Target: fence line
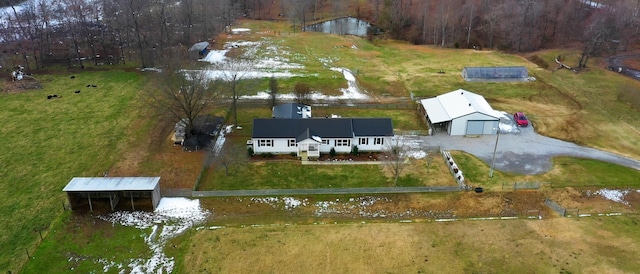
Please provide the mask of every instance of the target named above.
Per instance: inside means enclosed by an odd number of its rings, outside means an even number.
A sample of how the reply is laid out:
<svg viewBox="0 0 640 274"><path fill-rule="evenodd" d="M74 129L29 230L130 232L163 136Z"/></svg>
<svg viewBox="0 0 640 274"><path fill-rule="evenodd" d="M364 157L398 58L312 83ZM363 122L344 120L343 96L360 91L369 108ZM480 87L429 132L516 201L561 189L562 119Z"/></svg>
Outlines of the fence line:
<svg viewBox="0 0 640 274"><path fill-rule="evenodd" d="M470 189L470 187L466 185L464 176L462 172L457 165L454 160L449 151L441 151L441 153L445 162L449 168L451 174L458 185L461 189L465 189L466 190Z"/></svg>
<svg viewBox="0 0 640 274"><path fill-rule="evenodd" d="M339 100L335 101L315 101L308 103L310 105L315 108L353 108L376 109L414 109L416 104L411 101L407 100L400 100L394 103L363 102L354 102L347 100ZM238 107L245 107L264 106L271 105L271 101L267 99L249 100L245 100L241 99L237 101ZM278 103L283 103L286 101L279 100Z"/></svg>
<svg viewBox="0 0 640 274"><path fill-rule="evenodd" d="M543 202L548 206L548 207L557 212L563 217L567 216L566 215L566 208L565 208L561 206L557 203L548 198Z"/></svg>
<svg viewBox="0 0 640 274"><path fill-rule="evenodd" d="M444 192L457 192L461 191L461 188L456 186L434 186L432 187L388 187L366 188L327 188L305 189L273 189L251 190L227 190L205 191L193 191L192 197L214 197L237 196L267 196L290 195L328 195L355 194L387 194L410 193L421 193Z"/></svg>
<svg viewBox="0 0 640 274"><path fill-rule="evenodd" d="M502 189L511 189L515 191L516 190L537 189L535 190L540 189L542 183L540 182L516 182L512 184L508 183L502 183Z"/></svg>
<svg viewBox="0 0 640 274"><path fill-rule="evenodd" d="M163 197L193 197L193 194L194 190L187 188L162 188L161 191Z"/></svg>

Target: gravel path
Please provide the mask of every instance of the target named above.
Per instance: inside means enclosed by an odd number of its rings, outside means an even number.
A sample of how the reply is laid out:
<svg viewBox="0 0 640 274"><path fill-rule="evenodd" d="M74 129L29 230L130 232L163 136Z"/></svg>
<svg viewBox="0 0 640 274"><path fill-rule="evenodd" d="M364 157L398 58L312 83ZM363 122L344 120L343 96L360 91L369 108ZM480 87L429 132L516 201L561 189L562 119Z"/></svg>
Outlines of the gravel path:
<svg viewBox="0 0 640 274"><path fill-rule="evenodd" d="M634 159L595 149L584 147L568 142L540 135L535 132L533 126L521 128L519 133L500 134L497 147L494 168L499 171L521 174L539 174L549 171L552 166L551 158L558 156L568 156L594 159L617 164L640 170L640 161ZM441 133L430 136L410 137L414 139L419 139L423 144L431 146L440 146L442 150L460 150L475 155L490 165L492 158L497 136L491 135L476 137L450 136Z"/></svg>
<svg viewBox="0 0 640 274"><path fill-rule="evenodd" d="M608 60L609 64L609 68L614 71L618 71L621 73L631 77L637 80L640 80L640 71L629 67L625 67L623 63L625 59L640 59L640 54L631 54L629 55L625 55L610 57Z"/></svg>

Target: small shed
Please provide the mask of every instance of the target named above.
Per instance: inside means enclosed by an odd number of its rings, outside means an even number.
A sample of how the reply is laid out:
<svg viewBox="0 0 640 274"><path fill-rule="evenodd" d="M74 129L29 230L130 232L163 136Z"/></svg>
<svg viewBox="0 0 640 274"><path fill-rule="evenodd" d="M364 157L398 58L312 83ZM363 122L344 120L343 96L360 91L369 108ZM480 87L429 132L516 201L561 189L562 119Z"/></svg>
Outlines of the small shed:
<svg viewBox="0 0 640 274"><path fill-rule="evenodd" d="M67 193L69 204L72 210L80 208L88 205L89 209L93 212L93 203L97 201L104 201L108 200L111 210L114 211L118 203L122 198L128 198L131 202L132 210L135 210L135 206L134 199L143 199L150 200L152 206L154 211L160 201L161 197L159 181L161 177L73 177L63 190Z"/></svg>
<svg viewBox="0 0 640 274"><path fill-rule="evenodd" d="M529 81L528 71L526 67L522 66L506 66L504 67L467 67L463 68L462 73L462 77L467 81L493 81L498 82L521 81Z"/></svg>
<svg viewBox="0 0 640 274"><path fill-rule="evenodd" d="M189 48L189 55L194 57L195 58L201 58L205 57L208 53L209 52L208 47L209 47L209 43L205 41L201 42L200 42L193 44L191 48Z"/></svg>

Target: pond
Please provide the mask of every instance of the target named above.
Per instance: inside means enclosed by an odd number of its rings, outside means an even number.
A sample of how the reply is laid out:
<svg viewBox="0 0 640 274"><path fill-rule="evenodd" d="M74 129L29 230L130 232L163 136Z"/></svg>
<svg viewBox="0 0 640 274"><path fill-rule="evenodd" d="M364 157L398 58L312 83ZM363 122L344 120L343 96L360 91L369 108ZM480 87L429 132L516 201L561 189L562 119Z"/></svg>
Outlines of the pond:
<svg viewBox="0 0 640 274"><path fill-rule="evenodd" d="M368 28L373 26L369 22L355 18L351 17L343 17L323 22L305 26L302 30L307 31L322 32L327 33L343 35L349 35L366 36Z"/></svg>

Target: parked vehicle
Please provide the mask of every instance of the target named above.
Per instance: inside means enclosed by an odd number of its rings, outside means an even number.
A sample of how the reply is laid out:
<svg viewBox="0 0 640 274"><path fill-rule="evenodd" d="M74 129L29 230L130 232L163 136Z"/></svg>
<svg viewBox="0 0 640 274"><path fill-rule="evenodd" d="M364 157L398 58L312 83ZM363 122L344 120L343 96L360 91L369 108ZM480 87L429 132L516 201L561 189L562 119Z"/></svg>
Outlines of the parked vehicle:
<svg viewBox="0 0 640 274"><path fill-rule="evenodd" d="M527 118L523 112L517 112L513 114L514 120L518 126L520 126L525 127L529 125L529 122Z"/></svg>

